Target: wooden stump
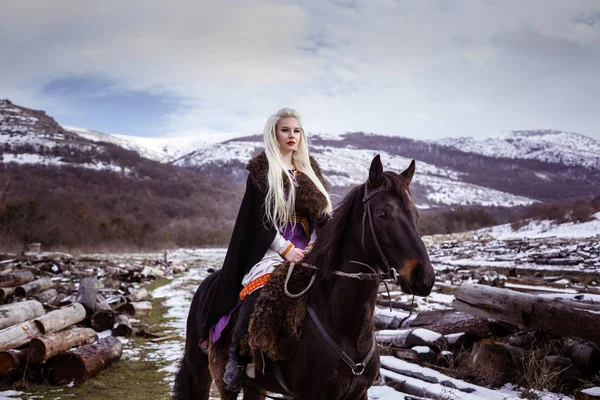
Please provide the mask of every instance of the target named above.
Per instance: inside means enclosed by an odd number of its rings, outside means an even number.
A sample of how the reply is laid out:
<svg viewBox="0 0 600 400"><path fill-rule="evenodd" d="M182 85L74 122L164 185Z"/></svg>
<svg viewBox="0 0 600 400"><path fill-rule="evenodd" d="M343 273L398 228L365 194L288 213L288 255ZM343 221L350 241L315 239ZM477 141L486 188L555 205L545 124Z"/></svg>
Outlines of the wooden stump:
<svg viewBox="0 0 600 400"><path fill-rule="evenodd" d="M72 305L56 310L34 320L39 330L43 334L60 331L61 330L85 319L86 313L84 306L79 303L73 303Z"/></svg>
<svg viewBox="0 0 600 400"><path fill-rule="evenodd" d="M45 314L44 308L40 302L33 300L29 300L16 303L10 304L0 306L0 329L3 329L25 321L33 319Z"/></svg>
<svg viewBox="0 0 600 400"><path fill-rule="evenodd" d="M78 348L74 351L57 355L51 358L47 361L49 381L55 384L65 384L73 381L78 382L84 381L97 375L105 368L121 357L123 344L115 337L110 336L99 341L98 343L85 345Z"/></svg>
<svg viewBox="0 0 600 400"><path fill-rule="evenodd" d="M95 310L96 306L96 300L98 293L99 284L96 278L92 277L87 277L82 279L80 283L76 299L76 302L82 304L86 311L86 315L88 318L92 316Z"/></svg>
<svg viewBox="0 0 600 400"><path fill-rule="evenodd" d="M98 294L96 300L96 310L92 316L90 322L93 329L100 332L110 329L113 327L115 320L115 314L114 312L104 297L100 294Z"/></svg>
<svg viewBox="0 0 600 400"><path fill-rule="evenodd" d="M54 355L64 352L74 347L80 346L92 343L96 340L97 336L94 330L89 328L73 328L68 330L52 333L32 339L27 357L28 362L33 363L41 363L47 360Z"/></svg>

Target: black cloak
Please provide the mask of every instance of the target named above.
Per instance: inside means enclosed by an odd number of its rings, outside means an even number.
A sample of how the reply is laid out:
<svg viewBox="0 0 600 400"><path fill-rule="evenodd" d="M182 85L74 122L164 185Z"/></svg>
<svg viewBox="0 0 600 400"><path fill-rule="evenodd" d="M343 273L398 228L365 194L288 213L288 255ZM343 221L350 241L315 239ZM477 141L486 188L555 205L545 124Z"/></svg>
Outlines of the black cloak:
<svg viewBox="0 0 600 400"><path fill-rule="evenodd" d="M194 303L199 304L195 314L200 338L205 339L211 327L215 325L222 316L227 314L236 305L239 293L242 288L241 282L245 274L265 255L276 235L276 230L273 226L267 225L263 207L268 185L268 163L265 153L263 152L250 160L246 168L249 172L246 184L246 189L234 227L226 256L222 268L205 279L196 291ZM327 202L323 195L306 175L300 173L297 178L299 184L296 190L295 212L307 218L310 228L324 219ZM320 181L328 188L317 162L311 157L311 165Z"/></svg>

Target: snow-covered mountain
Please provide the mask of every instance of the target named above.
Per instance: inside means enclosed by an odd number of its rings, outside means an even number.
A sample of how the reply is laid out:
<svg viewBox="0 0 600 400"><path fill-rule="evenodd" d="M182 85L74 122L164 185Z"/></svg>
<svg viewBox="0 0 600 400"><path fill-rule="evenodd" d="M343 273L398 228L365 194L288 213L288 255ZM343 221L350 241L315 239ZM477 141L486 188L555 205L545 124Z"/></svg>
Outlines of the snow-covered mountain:
<svg viewBox="0 0 600 400"><path fill-rule="evenodd" d="M531 159L560 164L576 166L584 166L600 170L600 142L588 137L578 134L552 130L528 130L524 131L516 131L487 136L475 137L445 138L436 142L466 152L475 153L497 158L501 157L513 159Z"/></svg>
<svg viewBox="0 0 600 400"><path fill-rule="evenodd" d="M362 133L348 133L341 135L321 133L308 133L311 152L319 162L333 188L334 198L344 195L350 186L363 182L366 178L369 164L375 154L381 154L385 168L400 171L407 167L412 159L417 160L417 170L413 183L413 194L416 202L423 208L434 208L460 205L502 207L524 206L540 201L551 201L600 195L600 143L583 135L547 130L543 131L519 131L482 138L455 138L436 141L419 141L406 138ZM0 144L4 144L4 162L56 164L61 165L68 163L82 167L131 173L130 167L102 155L107 153L106 143L132 151L144 158L193 170L214 179L242 184L245 178L244 164L262 149L262 137L258 135L227 139L238 135L206 135L172 138L152 138L107 134L87 129L60 126L43 112L29 110L3 100L0 104ZM74 148L94 156L91 162L79 159L74 162L64 155Z"/></svg>
<svg viewBox="0 0 600 400"><path fill-rule="evenodd" d="M22 164L33 164L55 166L72 166L96 170L104 170L120 172L128 172L126 168L106 154L106 149L93 143L85 138L64 129L43 111L33 110L16 105L7 100L0 100L0 145L2 149L0 156L0 162Z"/></svg>
<svg viewBox="0 0 600 400"><path fill-rule="evenodd" d="M424 209L434 205L451 205L455 204L493 206L515 206L533 204L536 200L491 189L486 187L465 182L460 178L466 174L453 170L418 161L414 182L421 191L425 191L425 197L417 195L419 206ZM335 147L324 145L313 145L312 154L317 160L330 184L335 187L344 188L365 182L370 164L375 154L380 154L385 169L401 171L409 166L411 159L382 151L360 149L349 147ZM251 157L262 150L262 142L245 140L221 143L199 149L176 162L180 166L199 170L214 174L218 169L229 170L235 175L246 164Z"/></svg>
<svg viewBox="0 0 600 400"><path fill-rule="evenodd" d="M174 161L197 149L201 148L223 141L242 136L238 133L221 133L217 135L206 134L176 137L146 137L117 134L108 134L88 129L69 126L63 126L64 129L94 142L107 142L115 144L127 149L138 152L143 157L164 163Z"/></svg>

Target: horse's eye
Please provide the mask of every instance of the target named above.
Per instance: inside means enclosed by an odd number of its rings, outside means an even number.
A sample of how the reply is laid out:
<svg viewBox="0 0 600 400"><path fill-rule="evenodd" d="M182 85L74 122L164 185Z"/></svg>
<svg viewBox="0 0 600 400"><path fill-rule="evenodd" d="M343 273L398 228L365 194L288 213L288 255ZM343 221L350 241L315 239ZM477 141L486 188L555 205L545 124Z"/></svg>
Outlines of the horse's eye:
<svg viewBox="0 0 600 400"><path fill-rule="evenodd" d="M388 218L387 217L387 216L386 212L382 211L377 211L379 212L376 212L377 217L384 219Z"/></svg>

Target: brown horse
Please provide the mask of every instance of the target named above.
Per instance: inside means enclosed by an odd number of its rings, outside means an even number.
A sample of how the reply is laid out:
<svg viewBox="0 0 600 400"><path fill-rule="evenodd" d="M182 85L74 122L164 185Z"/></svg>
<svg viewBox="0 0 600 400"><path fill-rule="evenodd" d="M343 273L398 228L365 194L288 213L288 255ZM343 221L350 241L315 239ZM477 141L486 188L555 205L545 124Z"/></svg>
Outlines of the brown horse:
<svg viewBox="0 0 600 400"><path fill-rule="evenodd" d="M309 312L305 320L300 341L290 352L288 360L278 362L279 368L273 368L274 363L268 363L264 375L257 371L256 378L248 380L244 388L244 400L261 400L266 392L282 393L290 398L315 400L322 399L335 400L367 399L367 391L379 372L379 356L373 335L373 319L380 276L392 277L405 293L424 296L429 294L434 283L435 275L426 250L417 229L417 212L410 196L409 185L415 170L414 160L401 174L383 170L380 159L377 155L372 162L367 182L352 189L335 211L332 218L319 232L319 238L305 260L306 264L318 268L316 281L307 294ZM174 398L178 400L207 400L213 377L223 399L237 399L237 393L226 392L222 379L231 332L225 332L218 342L211 344L209 351L210 357L200 351L194 311L199 297L197 293L192 302L187 325L186 349L175 381Z"/></svg>

